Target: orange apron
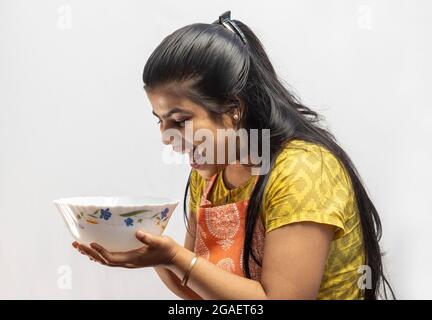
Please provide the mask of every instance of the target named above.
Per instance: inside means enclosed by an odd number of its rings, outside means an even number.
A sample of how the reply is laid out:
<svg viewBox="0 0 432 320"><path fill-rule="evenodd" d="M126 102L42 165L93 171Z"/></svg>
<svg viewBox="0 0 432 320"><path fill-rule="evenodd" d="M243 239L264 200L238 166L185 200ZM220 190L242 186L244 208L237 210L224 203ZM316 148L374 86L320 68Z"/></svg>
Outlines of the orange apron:
<svg viewBox="0 0 432 320"><path fill-rule="evenodd" d="M208 195L217 177L217 173L207 180L204 192L201 198L200 204L197 210L197 224L194 251L197 255L206 259L221 268L229 272L245 277L243 266L243 247L245 235L245 224L249 199L213 207L211 201L208 200ZM259 216L255 225L251 247L258 260L262 263L264 249L265 229ZM250 255L249 260L249 266L251 278L258 281L260 280L261 268ZM253 186L255 186L258 179L256 179Z"/></svg>

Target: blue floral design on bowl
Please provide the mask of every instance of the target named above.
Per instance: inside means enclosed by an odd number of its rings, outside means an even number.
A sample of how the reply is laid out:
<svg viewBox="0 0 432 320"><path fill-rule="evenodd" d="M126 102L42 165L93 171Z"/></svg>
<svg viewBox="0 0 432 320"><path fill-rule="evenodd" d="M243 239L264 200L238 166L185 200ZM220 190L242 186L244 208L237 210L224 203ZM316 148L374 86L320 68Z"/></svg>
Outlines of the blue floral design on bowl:
<svg viewBox="0 0 432 320"><path fill-rule="evenodd" d="M109 209L109 208L105 209L101 209L100 214L100 218L105 220L109 220L112 215L112 214Z"/></svg>
<svg viewBox="0 0 432 320"><path fill-rule="evenodd" d="M127 227L133 226L133 224L134 220L132 218L128 217L127 219L124 219L124 221Z"/></svg>
<svg viewBox="0 0 432 320"><path fill-rule="evenodd" d="M161 213L161 220L165 220L163 219L167 218L167 213L168 215L169 210L168 208L164 208Z"/></svg>

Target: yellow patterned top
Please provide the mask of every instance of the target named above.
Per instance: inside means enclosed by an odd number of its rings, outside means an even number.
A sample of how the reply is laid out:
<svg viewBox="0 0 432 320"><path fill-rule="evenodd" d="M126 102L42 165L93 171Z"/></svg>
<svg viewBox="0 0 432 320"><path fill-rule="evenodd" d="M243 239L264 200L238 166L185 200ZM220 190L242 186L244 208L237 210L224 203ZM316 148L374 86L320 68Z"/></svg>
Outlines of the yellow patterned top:
<svg viewBox="0 0 432 320"><path fill-rule="evenodd" d="M267 233L281 226L291 223L303 221L311 221L335 226L335 235L331 246L319 292L317 299L363 299L362 293L358 285L358 280L362 276L360 267L365 264L365 257L362 238L360 219L351 181L347 172L342 164L333 154L323 147L316 144L298 139L290 141L278 156L264 192L261 218ZM256 176L252 176L245 184L237 188L230 190L225 186L223 179L223 170L219 174L209 195L209 199L215 206L239 201L250 197ZM191 170L189 207L191 211L195 212L204 189L206 180L195 170Z"/></svg>

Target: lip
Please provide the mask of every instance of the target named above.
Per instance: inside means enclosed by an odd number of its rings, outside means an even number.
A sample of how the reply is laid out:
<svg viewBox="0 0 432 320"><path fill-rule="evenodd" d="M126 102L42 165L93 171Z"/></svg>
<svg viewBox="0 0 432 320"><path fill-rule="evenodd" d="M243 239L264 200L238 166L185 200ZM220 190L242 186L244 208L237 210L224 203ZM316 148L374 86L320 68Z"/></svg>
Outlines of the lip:
<svg viewBox="0 0 432 320"><path fill-rule="evenodd" d="M199 169L199 168L203 167L203 164L195 164L193 163L189 165L191 166L191 167L195 169Z"/></svg>
<svg viewBox="0 0 432 320"><path fill-rule="evenodd" d="M193 148L189 153L189 163L192 168L197 169L203 167L204 164L200 164L195 162L195 160L193 156L195 152L197 146L195 145Z"/></svg>
<svg viewBox="0 0 432 320"><path fill-rule="evenodd" d="M193 156L197 146L195 144L192 149L193 150L189 150L184 148L172 147L174 152L180 153L182 154L187 153L189 157L189 163L192 168L197 169L203 167L204 164L199 164L194 161L194 157Z"/></svg>

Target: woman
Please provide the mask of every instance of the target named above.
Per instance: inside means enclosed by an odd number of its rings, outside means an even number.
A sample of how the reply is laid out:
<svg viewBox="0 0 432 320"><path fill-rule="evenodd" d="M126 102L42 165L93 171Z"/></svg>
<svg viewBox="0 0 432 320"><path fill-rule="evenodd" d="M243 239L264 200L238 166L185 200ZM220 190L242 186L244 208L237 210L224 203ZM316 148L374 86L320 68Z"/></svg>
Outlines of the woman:
<svg viewBox="0 0 432 320"><path fill-rule="evenodd" d="M229 10L211 24L196 23L183 27L166 37L150 56L143 73L144 87L163 134L170 130L177 130L181 136L181 146L173 145L174 151L190 153L192 170L185 191L184 208L188 229L183 247L167 236L156 236L138 231L136 237L145 244L141 249L127 252L109 252L96 243L87 247L74 241L73 246L94 260L106 265L132 268L153 266L164 283L177 295L186 299L377 299L383 294L387 298L385 287L388 283L384 275L379 244L381 225L377 211L371 201L351 160L337 143L333 135L319 125L319 115L299 102L281 83L261 43L249 27L237 20L231 20ZM227 160L228 152L224 154L224 161L215 163L197 163L207 154L227 145L227 138L218 138L216 132L220 129L246 130L248 136L255 129L262 133L267 129L270 133L268 143L258 134L258 148L261 153L268 147L269 170L252 175L255 166L250 149L244 162L237 145L234 162ZM188 141L185 126L192 123L194 134L203 128L211 132L215 138L214 149L199 150L197 141ZM172 140L164 138L164 143L173 144Z"/></svg>

